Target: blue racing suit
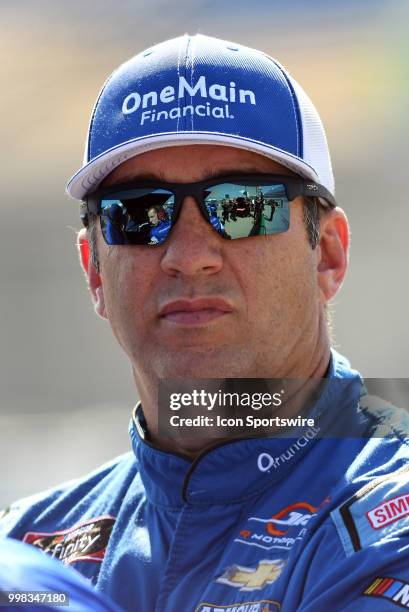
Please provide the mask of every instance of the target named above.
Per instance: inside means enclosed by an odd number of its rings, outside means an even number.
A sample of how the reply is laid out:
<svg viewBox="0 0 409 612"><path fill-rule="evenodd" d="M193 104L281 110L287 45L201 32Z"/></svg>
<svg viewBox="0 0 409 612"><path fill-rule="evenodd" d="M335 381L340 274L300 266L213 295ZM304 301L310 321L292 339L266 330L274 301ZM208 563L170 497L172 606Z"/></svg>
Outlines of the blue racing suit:
<svg viewBox="0 0 409 612"><path fill-rule="evenodd" d="M156 226L152 226L150 233L150 244L162 244L165 240L169 232L171 224L167 218L166 220L161 220Z"/></svg>
<svg viewBox="0 0 409 612"><path fill-rule="evenodd" d="M409 607L409 481L408 416L367 395L361 379L344 358L333 352L325 387L311 412L315 425L286 437L241 439L216 445L191 462L180 456L155 449L144 432L142 411L139 407L131 424L132 452L109 463L87 477L13 504L0 521L0 532L36 546L75 568L126 610L148 612L252 612L383 611Z"/></svg>
<svg viewBox="0 0 409 612"><path fill-rule="evenodd" d="M33 546L27 545L10 538L2 538L0 542L0 607L3 612L13 612L17 604L20 612L28 612L34 609L38 612L60 612L63 605L67 605L70 612L87 612L91 609L95 612L120 612L120 609L96 592L78 572L70 570L48 556L43 554ZM16 601L15 592L19 600Z"/></svg>

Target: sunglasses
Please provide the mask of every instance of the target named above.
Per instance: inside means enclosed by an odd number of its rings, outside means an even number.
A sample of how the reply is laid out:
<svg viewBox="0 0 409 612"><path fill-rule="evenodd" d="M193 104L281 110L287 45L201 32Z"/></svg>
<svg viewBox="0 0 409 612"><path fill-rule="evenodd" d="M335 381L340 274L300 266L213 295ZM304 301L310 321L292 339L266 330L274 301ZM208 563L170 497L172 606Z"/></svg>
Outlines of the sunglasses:
<svg viewBox="0 0 409 612"><path fill-rule="evenodd" d="M92 213L99 216L103 237L108 245L159 245L165 242L178 219L184 198L190 196L195 199L205 220L222 237L230 240L255 236L279 234L288 231L290 217L289 202L299 196L320 198L320 203L329 208L335 207L336 203L331 193L322 185L296 177L283 175L247 174L228 176L193 183L170 183L158 181L142 181L119 185L94 192L85 199L81 206L81 216L84 226L88 226L88 214Z"/></svg>

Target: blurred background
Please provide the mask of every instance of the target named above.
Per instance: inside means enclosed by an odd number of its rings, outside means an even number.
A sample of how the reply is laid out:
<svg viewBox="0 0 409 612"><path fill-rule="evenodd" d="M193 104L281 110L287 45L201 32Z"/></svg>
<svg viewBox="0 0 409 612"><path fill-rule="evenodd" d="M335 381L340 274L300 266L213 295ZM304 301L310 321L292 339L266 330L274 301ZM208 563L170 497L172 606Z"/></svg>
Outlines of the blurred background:
<svg viewBox="0 0 409 612"><path fill-rule="evenodd" d="M366 377L409 377L408 273L409 251L408 163L409 43L407 32L409 5L405 0L345 0L341 3L313 0L240 0L220 2L213 0L103 0L18 0L1 0L1 132L1 296L0 507L15 499L81 474L129 448L127 426L136 397L128 363L116 345L107 324L95 316L77 260L74 229L79 227L77 203L64 196L65 181L81 164L90 111L103 81L118 64L153 43L188 32L209 34L258 48L278 58L302 84L317 106L326 127L335 172L338 203L347 211L352 228L351 269L335 305L334 343Z"/></svg>

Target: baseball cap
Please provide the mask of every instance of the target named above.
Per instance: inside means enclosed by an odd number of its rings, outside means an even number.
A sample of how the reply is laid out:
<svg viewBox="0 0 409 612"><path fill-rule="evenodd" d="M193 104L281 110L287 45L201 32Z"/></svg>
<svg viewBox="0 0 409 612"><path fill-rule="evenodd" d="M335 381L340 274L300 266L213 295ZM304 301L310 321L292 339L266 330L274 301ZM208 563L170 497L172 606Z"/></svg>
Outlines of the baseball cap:
<svg viewBox="0 0 409 612"><path fill-rule="evenodd" d="M301 87L281 64L263 52L245 46L198 34L193 36L186 35L160 43L138 54L117 68L107 80L99 95L92 113L86 143L83 167L68 181L67 193L80 200L96 189L103 179L120 164L132 157L150 150L172 146L198 144L215 144L235 147L255 152L278 162L303 177L320 183L334 194L334 181L325 133L319 115L313 104Z"/></svg>

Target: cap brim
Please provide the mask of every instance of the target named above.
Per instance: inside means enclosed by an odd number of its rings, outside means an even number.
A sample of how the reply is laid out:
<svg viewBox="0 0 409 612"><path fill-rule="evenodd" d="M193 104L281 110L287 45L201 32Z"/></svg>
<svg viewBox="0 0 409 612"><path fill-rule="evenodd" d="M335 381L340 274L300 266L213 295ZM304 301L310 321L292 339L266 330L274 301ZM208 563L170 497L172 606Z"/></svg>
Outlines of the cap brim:
<svg viewBox="0 0 409 612"><path fill-rule="evenodd" d="M129 159L147 151L174 146L182 146L198 144L211 144L238 148L254 152L269 158L283 165L297 174L314 181L318 180L317 175L311 166L294 156L280 149L268 145L264 143L228 134L205 132L172 132L148 136L126 142L103 153L84 166L69 180L66 190L71 197L80 200L90 193L96 190L102 181L118 166Z"/></svg>

